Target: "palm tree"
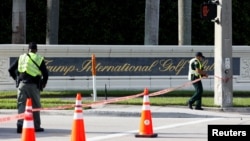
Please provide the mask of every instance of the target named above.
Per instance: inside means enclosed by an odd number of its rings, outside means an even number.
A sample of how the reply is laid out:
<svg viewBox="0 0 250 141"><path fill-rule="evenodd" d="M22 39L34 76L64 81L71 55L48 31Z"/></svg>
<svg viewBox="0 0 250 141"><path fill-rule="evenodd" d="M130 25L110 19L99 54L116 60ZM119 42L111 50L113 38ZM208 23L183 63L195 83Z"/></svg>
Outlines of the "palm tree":
<svg viewBox="0 0 250 141"><path fill-rule="evenodd" d="M12 18L12 44L25 44L26 42L26 0L13 0Z"/></svg>
<svg viewBox="0 0 250 141"><path fill-rule="evenodd" d="M58 44L58 36L59 20L59 1L61 0L47 0L47 19L46 36L46 44Z"/></svg>
<svg viewBox="0 0 250 141"><path fill-rule="evenodd" d="M191 26L191 22L192 0L178 0L178 31L179 35L178 42L179 45L191 45L191 36L192 32L191 31L192 27Z"/></svg>
<svg viewBox="0 0 250 141"><path fill-rule="evenodd" d="M160 0L146 0L145 17L145 29L144 44L147 45L158 45L158 41L159 23L159 18L160 4Z"/></svg>

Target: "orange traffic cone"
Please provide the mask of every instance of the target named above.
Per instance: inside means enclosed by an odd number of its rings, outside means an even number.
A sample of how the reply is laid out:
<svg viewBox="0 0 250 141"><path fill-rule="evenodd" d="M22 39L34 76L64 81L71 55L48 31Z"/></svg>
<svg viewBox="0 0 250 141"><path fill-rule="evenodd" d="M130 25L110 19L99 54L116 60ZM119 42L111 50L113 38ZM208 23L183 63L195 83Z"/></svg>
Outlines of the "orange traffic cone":
<svg viewBox="0 0 250 141"><path fill-rule="evenodd" d="M81 99L81 94L79 93L77 93L75 107L74 118L72 127L71 136L71 141L86 141L84 125L83 115Z"/></svg>
<svg viewBox="0 0 250 141"><path fill-rule="evenodd" d="M35 137L34 123L33 118L32 106L32 102L30 98L28 98L26 102L25 115L23 124L22 135L21 137L22 141L34 141L36 140Z"/></svg>
<svg viewBox="0 0 250 141"><path fill-rule="evenodd" d="M153 133L152 116L151 117L150 105L148 93L148 89L146 88L144 91L143 103L141 117L140 122L140 126L139 133L134 136L136 137L157 137L157 134Z"/></svg>

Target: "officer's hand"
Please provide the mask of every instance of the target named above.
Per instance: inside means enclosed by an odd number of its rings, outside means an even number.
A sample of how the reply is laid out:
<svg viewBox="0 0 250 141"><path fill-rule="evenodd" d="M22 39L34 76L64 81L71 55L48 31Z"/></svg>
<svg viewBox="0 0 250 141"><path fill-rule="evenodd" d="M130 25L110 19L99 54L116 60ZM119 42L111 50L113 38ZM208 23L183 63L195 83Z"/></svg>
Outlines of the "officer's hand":
<svg viewBox="0 0 250 141"><path fill-rule="evenodd" d="M41 85L43 86L44 89L46 86L46 84Z"/></svg>
<svg viewBox="0 0 250 141"><path fill-rule="evenodd" d="M207 78L208 78L208 74L207 74L202 77Z"/></svg>

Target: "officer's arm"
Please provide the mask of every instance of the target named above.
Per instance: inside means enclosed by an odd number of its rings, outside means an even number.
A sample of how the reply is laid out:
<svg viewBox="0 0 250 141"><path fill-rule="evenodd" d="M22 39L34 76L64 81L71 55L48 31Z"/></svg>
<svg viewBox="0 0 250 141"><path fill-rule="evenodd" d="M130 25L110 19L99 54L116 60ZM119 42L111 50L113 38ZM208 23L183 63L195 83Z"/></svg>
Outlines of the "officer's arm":
<svg viewBox="0 0 250 141"><path fill-rule="evenodd" d="M16 62L13 62L8 70L11 77L15 80L16 80L17 76L18 60L17 58L15 61Z"/></svg>
<svg viewBox="0 0 250 141"><path fill-rule="evenodd" d="M43 84L46 85L48 80L48 76L49 76L47 68L45 64L45 61L43 60L40 66L40 69L42 73L43 79Z"/></svg>
<svg viewBox="0 0 250 141"><path fill-rule="evenodd" d="M208 76L206 72L202 70L197 67L196 68L196 72L200 74L202 76L206 76L207 77Z"/></svg>

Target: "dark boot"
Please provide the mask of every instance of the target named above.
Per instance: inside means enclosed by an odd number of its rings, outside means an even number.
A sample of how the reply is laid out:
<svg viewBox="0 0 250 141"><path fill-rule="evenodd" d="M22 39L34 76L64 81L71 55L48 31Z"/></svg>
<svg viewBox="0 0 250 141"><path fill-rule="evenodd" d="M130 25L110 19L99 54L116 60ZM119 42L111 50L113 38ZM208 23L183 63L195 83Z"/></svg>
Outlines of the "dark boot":
<svg viewBox="0 0 250 141"><path fill-rule="evenodd" d="M193 109L192 104L189 100L187 103L187 104L189 108L189 109Z"/></svg>
<svg viewBox="0 0 250 141"><path fill-rule="evenodd" d="M17 133L22 133L22 126L21 125L17 125Z"/></svg>

